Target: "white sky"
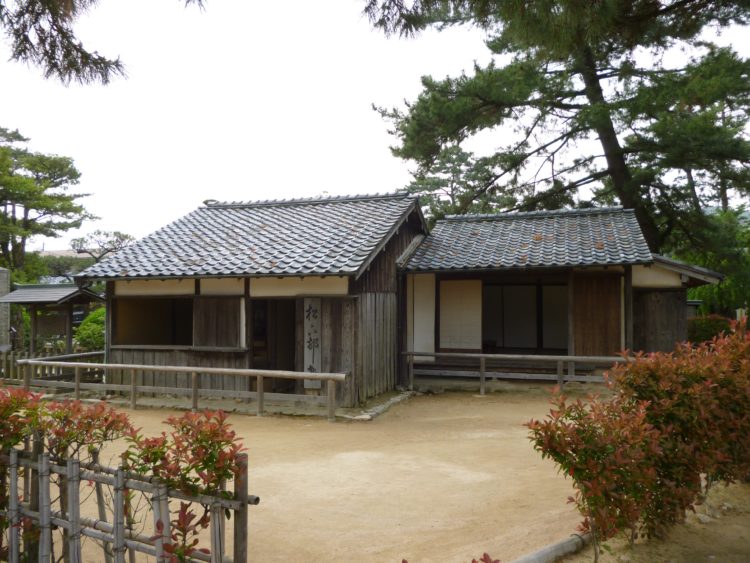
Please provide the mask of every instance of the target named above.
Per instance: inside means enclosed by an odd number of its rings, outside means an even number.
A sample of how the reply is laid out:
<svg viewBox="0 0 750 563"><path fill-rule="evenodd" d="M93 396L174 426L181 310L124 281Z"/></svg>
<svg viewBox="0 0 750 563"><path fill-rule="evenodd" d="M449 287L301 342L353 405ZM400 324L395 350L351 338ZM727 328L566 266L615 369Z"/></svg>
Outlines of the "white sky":
<svg viewBox="0 0 750 563"><path fill-rule="evenodd" d="M176 0L104 0L80 21L77 29L85 45L109 56L120 56L126 65L128 78L114 80L110 85L64 86L54 80L44 80L38 68L0 61L0 82L3 86L0 124L30 137L29 149L72 157L83 175L77 191L93 194L84 200L87 209L102 219L62 238L34 240L30 248L65 249L70 238L97 229L124 231L140 238L199 206L204 199L239 200L385 192L393 192L410 181L408 164L390 155L388 126L371 107L372 103L391 107L418 96L421 75L447 76L470 70L476 58L484 64L490 56L479 31L459 30L427 33L414 40L384 37L361 14L363 0L289 0L282 2L208 0L205 12ZM6 41L0 51L0 60L6 60L9 52Z"/></svg>

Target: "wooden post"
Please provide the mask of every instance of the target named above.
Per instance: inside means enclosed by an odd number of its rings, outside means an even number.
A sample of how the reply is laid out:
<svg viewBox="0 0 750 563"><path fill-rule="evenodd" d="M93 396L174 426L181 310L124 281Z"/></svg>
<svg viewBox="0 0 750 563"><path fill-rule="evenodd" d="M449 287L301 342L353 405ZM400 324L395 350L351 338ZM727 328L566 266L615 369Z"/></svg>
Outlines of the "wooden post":
<svg viewBox="0 0 750 563"><path fill-rule="evenodd" d="M121 467L117 469L115 476L114 499L114 527L113 531L114 541L114 551L115 563L125 563L125 541L124 532L125 528L124 513L124 471Z"/></svg>
<svg viewBox="0 0 750 563"><path fill-rule="evenodd" d="M198 410L199 390L199 374L196 372L192 372L191 376L192 396L192 411L195 412Z"/></svg>
<svg viewBox="0 0 750 563"><path fill-rule="evenodd" d="M632 351L634 347L633 328L633 285L632 266L625 266L624 287L624 301L625 349Z"/></svg>
<svg viewBox="0 0 750 563"><path fill-rule="evenodd" d="M409 389L410 391L414 389L414 358L413 354L409 354L408 359L408 367Z"/></svg>
<svg viewBox="0 0 750 563"><path fill-rule="evenodd" d="M40 456L39 483L39 504L38 508L39 516L40 537L39 550L39 562L46 562L50 561L51 555L51 511L50 476L49 455L45 453Z"/></svg>
<svg viewBox="0 0 750 563"><path fill-rule="evenodd" d="M30 349L29 347L31 357L34 357L36 350L37 328L37 309L35 305L30 306L31 325L30 344Z"/></svg>
<svg viewBox="0 0 750 563"><path fill-rule="evenodd" d="M336 382L333 380L327 380L327 392L328 414L328 420L331 422L335 422L336 418Z"/></svg>
<svg viewBox="0 0 750 563"><path fill-rule="evenodd" d="M74 385L75 383L74 394L75 400L80 400L80 395L81 373L81 367L75 367L74 372Z"/></svg>
<svg viewBox="0 0 750 563"><path fill-rule="evenodd" d="M168 487L164 483L159 483L157 491L158 492L159 512L163 526L163 536L167 542L171 542L171 520L169 508L169 500ZM166 558L165 562L169 560Z"/></svg>
<svg viewBox="0 0 750 563"><path fill-rule="evenodd" d="M483 356L480 359L480 395L485 395L485 381L486 377L485 376L486 360Z"/></svg>
<svg viewBox="0 0 750 563"><path fill-rule="evenodd" d="M20 551L20 518L19 507L18 484L18 451L14 448L10 449L9 508L9 561L14 562L19 561Z"/></svg>
<svg viewBox="0 0 750 563"><path fill-rule="evenodd" d="M247 454L239 454L237 460L238 472L234 481L234 499L240 501L240 509L234 512L234 537L233 560L236 563L242 563L247 561L248 552L247 548L248 542L247 534L248 520L248 458Z"/></svg>
<svg viewBox="0 0 750 563"><path fill-rule="evenodd" d="M264 392L263 388L264 384L264 380L263 376L258 375L257 378L256 388L257 394L257 416L263 416L264 412Z"/></svg>
<svg viewBox="0 0 750 563"><path fill-rule="evenodd" d="M137 394L136 390L137 380L137 372L135 369L131 369L130 402L131 409L135 410L137 406Z"/></svg>
<svg viewBox="0 0 750 563"><path fill-rule="evenodd" d="M72 353L73 326L73 307L72 303L68 303L66 309L66 338L65 342L66 352L68 354Z"/></svg>
<svg viewBox="0 0 750 563"><path fill-rule="evenodd" d="M98 519L102 522L107 522L107 515L102 484L99 482L94 482L98 515ZM110 544L107 542L102 542L104 562L107 563L112 563L112 556ZM95 465L99 465L99 450L95 448L92 452L92 460Z"/></svg>
<svg viewBox="0 0 750 563"><path fill-rule="evenodd" d="M569 361L568 364L568 377L571 381L575 374L575 362L573 361Z"/></svg>
<svg viewBox="0 0 750 563"><path fill-rule="evenodd" d="M39 467L43 444L39 431L34 431L31 443L31 460L36 464L36 468L28 471L28 478L25 479L24 493L25 497L29 499L29 507L31 511L39 512L40 508L40 472ZM39 556L39 540L32 540L28 546L24 544L24 551L29 554L29 561L36 561Z"/></svg>
<svg viewBox="0 0 750 563"><path fill-rule="evenodd" d="M564 371L563 362L561 361L557 361L557 383L561 390L562 390L564 383Z"/></svg>
<svg viewBox="0 0 750 563"><path fill-rule="evenodd" d="M220 504L215 502L210 508L210 539L211 563L223 563L224 548L222 535L221 532L221 520L224 516L224 511Z"/></svg>
<svg viewBox="0 0 750 563"><path fill-rule="evenodd" d="M80 514L80 461L68 457L67 464L68 508L69 531L68 536L68 553L70 563L81 563L81 537Z"/></svg>

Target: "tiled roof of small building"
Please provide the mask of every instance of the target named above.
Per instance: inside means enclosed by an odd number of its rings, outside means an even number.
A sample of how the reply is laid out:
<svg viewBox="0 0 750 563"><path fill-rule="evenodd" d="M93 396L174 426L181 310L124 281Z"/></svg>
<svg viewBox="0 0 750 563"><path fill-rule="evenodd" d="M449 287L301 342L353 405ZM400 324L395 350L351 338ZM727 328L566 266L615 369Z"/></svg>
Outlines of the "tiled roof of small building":
<svg viewBox="0 0 750 563"><path fill-rule="evenodd" d="M27 304L59 304L64 303L72 299L81 297L90 301L101 299L99 296L74 284L30 284L28 285L17 285L15 290L1 297L0 298L0 303Z"/></svg>
<svg viewBox="0 0 750 563"><path fill-rule="evenodd" d="M210 200L193 212L81 272L78 279L157 278L207 276L283 275L349 275L357 273L375 251L416 206L416 199L405 194L221 203Z"/></svg>
<svg viewBox="0 0 750 563"><path fill-rule="evenodd" d="M633 211L619 208L594 209L456 216L451 216L437 222L432 232L414 253L406 265L408 271L494 270L504 269L597 266L651 263L653 259Z"/></svg>

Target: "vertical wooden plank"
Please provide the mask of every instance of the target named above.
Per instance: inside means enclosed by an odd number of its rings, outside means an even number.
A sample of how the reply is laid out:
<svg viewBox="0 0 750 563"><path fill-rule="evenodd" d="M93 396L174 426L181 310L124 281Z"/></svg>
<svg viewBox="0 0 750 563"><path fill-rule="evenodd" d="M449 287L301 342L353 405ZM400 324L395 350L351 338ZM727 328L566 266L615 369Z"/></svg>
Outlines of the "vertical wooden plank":
<svg viewBox="0 0 750 563"><path fill-rule="evenodd" d="M336 382L333 380L328 380L327 383L327 391L328 413L328 420L331 422L335 422L336 418Z"/></svg>
<svg viewBox="0 0 750 563"><path fill-rule="evenodd" d="M409 353L408 360L408 372L409 386L409 390L414 390L414 355Z"/></svg>
<svg viewBox="0 0 750 563"><path fill-rule="evenodd" d="M194 413L198 410L199 390L199 374L196 372L192 372L191 377L192 401L192 409Z"/></svg>
<svg viewBox="0 0 750 563"><path fill-rule="evenodd" d="M568 274L568 346L567 355L575 355L575 285L575 276L572 270Z"/></svg>
<svg viewBox="0 0 750 563"><path fill-rule="evenodd" d="M18 488L18 452L14 447L10 451L10 461L9 468L10 472L9 485L9 532L9 550L8 555L10 563L17 563L20 558L20 520Z"/></svg>
<svg viewBox="0 0 750 563"><path fill-rule="evenodd" d="M248 459L247 454L239 454L237 459L238 471L234 481L234 499L240 501L240 509L234 512L234 537L233 560L235 563L246 562L248 557L248 551L247 547L248 543L247 533L248 523Z"/></svg>
<svg viewBox="0 0 750 563"><path fill-rule="evenodd" d="M68 536L68 555L70 563L81 563L81 537L80 514L80 462L76 459L68 458L67 465L68 507L68 519L70 526Z"/></svg>
<svg viewBox="0 0 750 563"><path fill-rule="evenodd" d="M561 390L564 384L564 376L563 363L562 361L558 361L556 362L557 378L557 383Z"/></svg>
<svg viewBox="0 0 750 563"><path fill-rule="evenodd" d="M346 407L353 406L352 388L353 370L353 342L355 337L352 325L352 300L344 299L341 303L342 318L341 319L341 372L350 374L347 379L341 387L340 395L341 401L341 405Z"/></svg>

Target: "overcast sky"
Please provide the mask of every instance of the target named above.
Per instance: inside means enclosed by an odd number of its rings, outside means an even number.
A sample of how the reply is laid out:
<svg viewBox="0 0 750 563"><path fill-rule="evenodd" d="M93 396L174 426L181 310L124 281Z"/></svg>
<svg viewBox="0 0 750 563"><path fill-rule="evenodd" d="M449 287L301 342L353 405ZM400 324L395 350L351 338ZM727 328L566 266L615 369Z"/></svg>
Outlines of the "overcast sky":
<svg viewBox="0 0 750 563"><path fill-rule="evenodd" d="M3 86L0 123L31 138L30 149L72 157L82 174L79 191L89 193L84 206L102 219L62 238L34 240L33 248L66 249L70 238L96 229L119 230L141 237L196 208L204 199L247 200L309 196L392 192L409 182L409 165L390 155L388 126L371 108L372 103L392 107L419 94L421 75L447 76L470 70L475 60L486 64L489 56L480 32L465 30L426 34L414 40L383 37L361 14L362 0L260 2L235 0L207 0L205 12L176 0L103 0L76 27L85 45L109 56L121 56L129 75L108 85L66 86L42 78L39 69L12 62L0 62L0 82ZM0 60L8 59L9 48L3 43Z"/></svg>

